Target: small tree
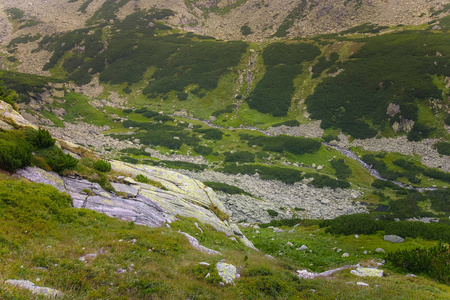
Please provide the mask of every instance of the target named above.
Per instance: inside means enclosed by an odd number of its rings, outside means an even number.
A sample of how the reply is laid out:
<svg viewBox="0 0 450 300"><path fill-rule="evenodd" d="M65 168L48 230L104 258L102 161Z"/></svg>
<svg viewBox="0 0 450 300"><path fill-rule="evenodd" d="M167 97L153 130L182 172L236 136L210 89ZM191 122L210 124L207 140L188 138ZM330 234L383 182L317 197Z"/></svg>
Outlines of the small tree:
<svg viewBox="0 0 450 300"><path fill-rule="evenodd" d="M48 130L40 128L36 133L34 136L32 140L32 144L39 149L42 149L50 147L54 145L55 141L52 137Z"/></svg>
<svg viewBox="0 0 450 300"><path fill-rule="evenodd" d="M103 172L107 172L111 171L111 165L108 161L104 160L99 160L95 162L94 167L97 171Z"/></svg>

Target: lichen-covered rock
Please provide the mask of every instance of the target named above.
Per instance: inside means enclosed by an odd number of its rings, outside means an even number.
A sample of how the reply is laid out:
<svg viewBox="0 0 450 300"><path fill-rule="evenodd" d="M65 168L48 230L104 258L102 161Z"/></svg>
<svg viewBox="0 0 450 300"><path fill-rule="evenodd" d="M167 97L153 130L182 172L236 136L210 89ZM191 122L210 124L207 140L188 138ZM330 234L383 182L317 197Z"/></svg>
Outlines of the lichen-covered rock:
<svg viewBox="0 0 450 300"><path fill-rule="evenodd" d="M351 270L351 274L361 277L383 277L385 271L374 268L367 268L359 267L355 270Z"/></svg>
<svg viewBox="0 0 450 300"><path fill-rule="evenodd" d="M220 262L216 264L216 268L220 277L224 280L224 282L228 284L233 282L234 281L236 277L237 271L236 267L230 264Z"/></svg>
<svg viewBox="0 0 450 300"><path fill-rule="evenodd" d="M33 128L37 130L38 128L37 126L31 123L20 115L18 112L13 109L11 105L1 100L0 101L0 120L12 125L14 124L20 127L29 127Z"/></svg>
<svg viewBox="0 0 450 300"><path fill-rule="evenodd" d="M115 190L126 194L125 198L106 191L101 188L99 184L72 177L61 177L57 174L34 167L28 167L18 171L17 174L34 182L48 184L53 186L62 192L68 193L72 198L74 207L94 210L112 217L142 225L158 227L176 220L177 215L194 218L205 224L211 225L217 230L225 233L229 236L237 236L243 244L254 249L253 245L242 233L236 224L231 224L221 219L208 207L213 206L225 212L225 208L213 191L200 182L170 170L145 166L135 166L113 161L111 163L115 170L134 176L140 174L163 185L167 190L148 184L128 180L129 184L117 183L112 183Z"/></svg>
<svg viewBox="0 0 450 300"><path fill-rule="evenodd" d="M30 291L34 294L49 297L56 298L54 297L62 296L62 292L58 291L58 290L46 287L42 287L36 286L33 282L26 280L15 280L9 279L11 280L6 280L5 283L11 285L26 289Z"/></svg>

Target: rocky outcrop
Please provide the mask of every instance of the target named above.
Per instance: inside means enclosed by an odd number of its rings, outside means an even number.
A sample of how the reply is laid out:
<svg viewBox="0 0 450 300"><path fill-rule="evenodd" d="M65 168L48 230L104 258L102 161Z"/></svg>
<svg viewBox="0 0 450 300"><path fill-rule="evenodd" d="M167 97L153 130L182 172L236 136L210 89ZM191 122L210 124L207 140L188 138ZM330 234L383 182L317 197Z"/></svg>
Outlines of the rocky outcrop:
<svg viewBox="0 0 450 300"><path fill-rule="evenodd" d="M248 246L254 248L252 244L241 232L236 224L231 224L226 220L221 220L208 208L213 207L225 213L228 211L212 190L200 182L178 173L160 168L137 165L133 165L112 161L112 166L115 171L132 176L140 174L162 185L164 189L148 184L135 182L134 180L124 180L120 178L112 184L117 193L105 191L96 183L73 177L61 177L57 174L34 167L28 167L17 171L17 175L38 183L50 184L62 192L66 192L72 197L74 207L90 209L120 219L142 225L157 227L174 221L180 216L195 218L200 222L211 226L231 236L235 236Z"/></svg>
<svg viewBox="0 0 450 300"><path fill-rule="evenodd" d="M38 127L22 117L11 105L1 100L0 101L0 121L4 121L2 123L6 123L20 127L30 127L35 129L39 128Z"/></svg>

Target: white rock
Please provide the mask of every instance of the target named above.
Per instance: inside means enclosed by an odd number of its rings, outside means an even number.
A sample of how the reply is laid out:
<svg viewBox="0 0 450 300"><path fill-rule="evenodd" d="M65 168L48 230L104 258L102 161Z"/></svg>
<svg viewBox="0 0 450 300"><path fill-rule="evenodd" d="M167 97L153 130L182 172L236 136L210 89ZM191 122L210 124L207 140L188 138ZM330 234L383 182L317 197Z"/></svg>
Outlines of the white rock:
<svg viewBox="0 0 450 300"><path fill-rule="evenodd" d="M349 253L343 253L342 258L344 258L349 257Z"/></svg>
<svg viewBox="0 0 450 300"><path fill-rule="evenodd" d="M369 284L362 282L357 282L357 285L360 286L369 286Z"/></svg>

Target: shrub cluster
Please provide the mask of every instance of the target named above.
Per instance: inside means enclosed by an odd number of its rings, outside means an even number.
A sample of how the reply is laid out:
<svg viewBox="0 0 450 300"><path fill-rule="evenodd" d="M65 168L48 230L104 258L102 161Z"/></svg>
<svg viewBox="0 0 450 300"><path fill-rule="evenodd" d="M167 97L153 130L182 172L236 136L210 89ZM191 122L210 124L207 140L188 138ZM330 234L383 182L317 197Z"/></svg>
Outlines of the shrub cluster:
<svg viewBox="0 0 450 300"><path fill-rule="evenodd" d="M302 72L303 68L301 64L305 61L310 61L320 54L320 49L311 44L301 43L292 44L278 43L273 43L264 49L263 55L264 63L268 68L262 79L257 84L255 88L246 99L251 108L263 113L271 114L275 116L282 116L286 115L291 104L292 95L295 89L293 82L294 78Z"/></svg>
<svg viewBox="0 0 450 300"><path fill-rule="evenodd" d="M384 130L389 125L386 110L389 104L393 102L400 104L402 112L409 106L417 110L418 104L413 100L425 101L431 98L442 99L442 91L433 84L432 75L448 76L449 72L447 67L449 56L436 57L436 51L445 51L449 47L434 34L426 31L418 32L404 32L361 39L365 45L347 61L343 63L337 62L337 66L346 70L335 77L327 77L317 85L313 94L307 97L305 102L312 118L323 120L321 126L325 129L333 127L339 128L356 138L367 138L374 137L379 130ZM409 135L411 139L420 139L427 135L426 129L418 125ZM425 46L417 48L418 41ZM417 116L411 119L417 123Z"/></svg>
<svg viewBox="0 0 450 300"><path fill-rule="evenodd" d="M255 160L255 154L252 153L247 151L237 151L239 152L229 153L225 153L225 157L224 162L254 162Z"/></svg>
<svg viewBox="0 0 450 300"><path fill-rule="evenodd" d="M106 160L97 160L94 165L94 168L98 171L103 172L107 172L111 171L111 164Z"/></svg>
<svg viewBox="0 0 450 300"><path fill-rule="evenodd" d="M267 212L271 217L277 217L279 214L277 211L270 209L268 209Z"/></svg>
<svg viewBox="0 0 450 300"><path fill-rule="evenodd" d="M446 242L450 242L450 234L449 225L436 223L426 223L414 221L404 221L396 222L392 220L375 220L373 216L367 215L356 214L354 215L349 215L341 216L332 220L326 220L321 223L320 226L322 228L326 227L326 232L334 234L342 234L346 235L357 234L374 234L376 231L381 230L388 234L397 235L402 237L419 238Z"/></svg>
<svg viewBox="0 0 450 300"><path fill-rule="evenodd" d="M53 146L55 143L55 138L54 140L48 131L49 130L39 128L37 132L34 135L33 140L32 138L32 143L36 148L41 149L47 148Z"/></svg>
<svg viewBox="0 0 450 300"><path fill-rule="evenodd" d="M15 170L29 165L31 161L32 155L32 147L25 139L24 135L17 131L12 131L10 132L0 132L0 168L7 171L14 172Z"/></svg>
<svg viewBox="0 0 450 300"><path fill-rule="evenodd" d="M450 250L448 245L442 244L428 249L424 248L418 248L411 250L400 250L388 253L385 259L394 266L399 268L407 272L413 272L416 274L424 274L445 284L450 284L450 264L448 263L450 260Z"/></svg>
<svg viewBox="0 0 450 300"><path fill-rule="evenodd" d="M68 169L72 169L78 164L78 160L69 154L65 154L61 149L55 146L51 146L53 147L47 149L43 152L40 152L44 157L47 163L54 172L61 174L64 170Z"/></svg>
<svg viewBox="0 0 450 300"><path fill-rule="evenodd" d="M223 132L218 129L214 128L210 129L195 129L192 131L205 134L203 136L204 139L213 140L221 140L223 135Z"/></svg>
<svg viewBox="0 0 450 300"><path fill-rule="evenodd" d="M216 191L220 191L229 194L240 194L244 195L253 196L249 193L248 193L242 189L239 188L235 186L217 182L216 182L207 181L203 183Z"/></svg>
<svg viewBox="0 0 450 300"><path fill-rule="evenodd" d="M318 188L329 187L333 189L340 188L344 189L350 187L350 183L346 180L334 179L326 175L314 174L308 174L304 177L312 177L314 178L312 182L311 183L312 185Z"/></svg>
<svg viewBox="0 0 450 300"><path fill-rule="evenodd" d="M313 153L319 150L321 146L320 142L314 139L310 139L301 137L295 137L283 135L278 136L274 137L260 136L255 136L247 134L241 134L240 137L243 140L247 140L248 145L255 145L260 146L266 151L271 151L283 153L284 152L289 152L293 154L301 155L307 153Z"/></svg>
<svg viewBox="0 0 450 300"><path fill-rule="evenodd" d="M450 155L450 143L446 142L438 142L434 145L439 154L444 155Z"/></svg>
<svg viewBox="0 0 450 300"><path fill-rule="evenodd" d="M345 163L344 159L334 159L330 162L332 167L335 171L336 175L337 178L341 179L345 179L351 176L352 174L352 172L349 166L345 164Z"/></svg>
<svg viewBox="0 0 450 300"><path fill-rule="evenodd" d="M333 66L335 62L339 59L339 54L335 52L334 52L329 56L331 57L327 60L325 56L321 56L318 61L313 67L312 70L312 74L313 72L312 78L316 78L320 76L322 72L329 68Z"/></svg>

